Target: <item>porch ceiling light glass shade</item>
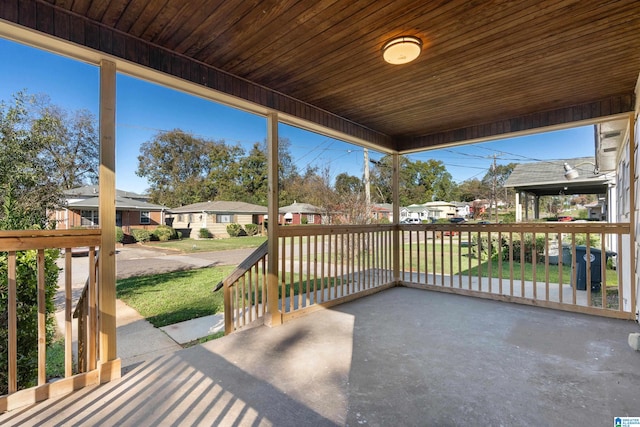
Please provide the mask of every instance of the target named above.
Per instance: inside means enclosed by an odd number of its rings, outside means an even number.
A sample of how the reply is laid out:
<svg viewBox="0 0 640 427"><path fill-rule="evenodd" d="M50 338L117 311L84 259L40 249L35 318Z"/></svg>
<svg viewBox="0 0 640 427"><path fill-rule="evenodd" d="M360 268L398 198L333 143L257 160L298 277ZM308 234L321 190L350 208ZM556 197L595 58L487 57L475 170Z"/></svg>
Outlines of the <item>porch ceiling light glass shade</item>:
<svg viewBox="0 0 640 427"><path fill-rule="evenodd" d="M391 40L385 43L382 49L383 53L383 57L386 62L396 65L408 63L416 59L421 54L422 42L419 38L411 36L402 36Z"/></svg>

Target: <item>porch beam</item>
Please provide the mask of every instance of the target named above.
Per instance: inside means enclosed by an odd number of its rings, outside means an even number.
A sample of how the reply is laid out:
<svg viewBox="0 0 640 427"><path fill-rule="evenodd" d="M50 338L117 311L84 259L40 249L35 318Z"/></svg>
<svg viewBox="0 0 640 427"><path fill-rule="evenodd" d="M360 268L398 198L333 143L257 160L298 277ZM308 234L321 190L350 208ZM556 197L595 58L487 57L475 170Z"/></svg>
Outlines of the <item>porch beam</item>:
<svg viewBox="0 0 640 427"><path fill-rule="evenodd" d="M116 336L116 274L115 251L115 215L116 211L115 200L116 196L115 179L115 113L116 91L116 63L103 59L100 63L100 89L99 122L100 147L99 186L99 222L101 229L101 236L98 286L99 334L99 345L100 381L105 382L120 376L120 365L117 357Z"/></svg>
<svg viewBox="0 0 640 427"><path fill-rule="evenodd" d="M585 125L592 125L594 121L616 115L625 115L634 111L634 94L629 92L590 101L577 105L563 106L553 110L540 111L517 117L513 117L488 123L477 124L431 134L406 138L399 140L397 145L400 152L405 153L427 148L484 142L492 140L522 136L540 133L543 128L545 132Z"/></svg>
<svg viewBox="0 0 640 427"><path fill-rule="evenodd" d="M267 116L267 151L268 173L268 245L267 268L267 312L265 316L265 325L270 326L276 326L282 324L282 313L279 312L278 305L278 290L279 282L278 278L279 228L279 212L278 167L278 148L279 144L278 123L278 117L277 113L269 113Z"/></svg>

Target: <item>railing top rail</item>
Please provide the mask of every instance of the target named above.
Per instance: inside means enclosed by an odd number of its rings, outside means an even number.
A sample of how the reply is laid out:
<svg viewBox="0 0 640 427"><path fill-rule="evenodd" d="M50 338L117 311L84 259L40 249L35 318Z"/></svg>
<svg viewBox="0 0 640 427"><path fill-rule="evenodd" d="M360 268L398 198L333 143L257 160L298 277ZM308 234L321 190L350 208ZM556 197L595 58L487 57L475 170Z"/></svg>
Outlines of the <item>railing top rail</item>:
<svg viewBox="0 0 640 427"><path fill-rule="evenodd" d="M99 246L101 237L101 229L79 229L77 230L32 230L0 231L0 251L14 251L40 249L77 247L90 246Z"/></svg>
<svg viewBox="0 0 640 427"><path fill-rule="evenodd" d="M0 230L0 239L11 237L23 237L27 238L46 237L81 236L93 236L101 234L101 229L97 228L98 229L80 229L58 230Z"/></svg>
<svg viewBox="0 0 640 427"><path fill-rule="evenodd" d="M243 261L239 264L237 268L226 278L221 282L220 281L214 290L214 292L225 286L227 287L230 286L250 269L259 261L267 255L268 249L268 241L265 241L253 252Z"/></svg>
<svg viewBox="0 0 640 427"><path fill-rule="evenodd" d="M401 230L423 230L446 231L452 230L464 232L471 231L533 232L542 233L548 232L555 233L559 232L566 233L582 233L591 232L598 233L602 232L607 233L625 234L630 232L630 223L609 223L595 222L575 223L547 222L545 223L509 223L503 224L499 223L495 224L423 224L411 225L403 224L399 225Z"/></svg>

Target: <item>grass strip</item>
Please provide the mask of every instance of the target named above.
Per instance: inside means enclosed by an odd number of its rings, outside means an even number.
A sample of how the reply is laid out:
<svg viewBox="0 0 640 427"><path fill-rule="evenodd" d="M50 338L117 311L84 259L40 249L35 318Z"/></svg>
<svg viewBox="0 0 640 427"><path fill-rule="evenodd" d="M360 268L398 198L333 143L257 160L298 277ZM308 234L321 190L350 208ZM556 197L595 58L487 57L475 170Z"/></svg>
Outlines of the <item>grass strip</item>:
<svg viewBox="0 0 640 427"><path fill-rule="evenodd" d="M200 317L222 312L224 307L222 291L212 292L217 283L225 278L236 267L232 266L222 266L218 267L181 271L122 279L117 281L117 297L133 308L156 327L161 327Z"/></svg>

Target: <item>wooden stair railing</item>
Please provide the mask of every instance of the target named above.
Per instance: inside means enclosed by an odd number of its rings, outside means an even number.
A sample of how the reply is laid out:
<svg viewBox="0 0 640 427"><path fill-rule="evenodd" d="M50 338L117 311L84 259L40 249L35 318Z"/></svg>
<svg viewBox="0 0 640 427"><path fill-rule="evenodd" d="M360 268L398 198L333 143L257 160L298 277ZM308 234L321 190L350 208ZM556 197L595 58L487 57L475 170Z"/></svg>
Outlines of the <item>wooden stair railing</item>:
<svg viewBox="0 0 640 427"><path fill-rule="evenodd" d="M240 328L263 318L267 308L266 275L266 260L268 249L268 242L266 241L243 261L238 266L232 273L215 287L214 292L224 289L224 306L225 336Z"/></svg>
<svg viewBox="0 0 640 427"><path fill-rule="evenodd" d="M78 373L87 372L96 368L96 363L98 351L97 326L97 312L96 307L98 287L97 284L97 272L99 265L99 253L97 256L94 251L89 251L89 258L90 271L81 295L72 316L78 319Z"/></svg>

